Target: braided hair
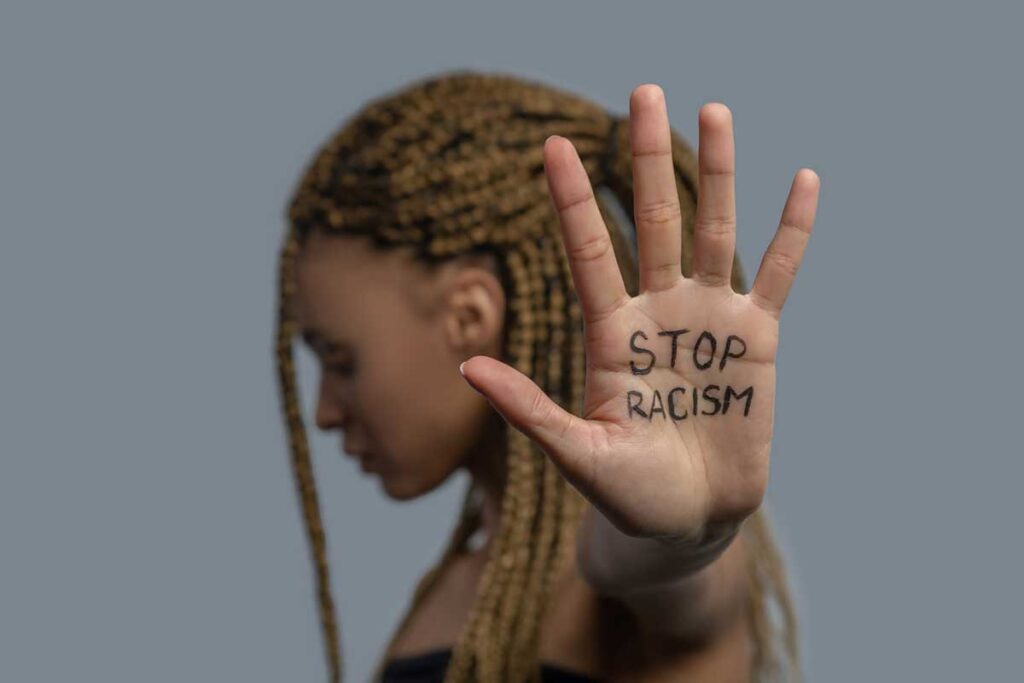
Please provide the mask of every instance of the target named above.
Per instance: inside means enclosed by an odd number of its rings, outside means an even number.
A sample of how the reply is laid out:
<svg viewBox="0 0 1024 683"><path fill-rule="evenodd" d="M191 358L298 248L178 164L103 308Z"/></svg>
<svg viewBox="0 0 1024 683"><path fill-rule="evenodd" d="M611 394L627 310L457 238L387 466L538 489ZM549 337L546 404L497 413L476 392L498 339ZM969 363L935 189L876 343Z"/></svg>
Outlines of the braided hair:
<svg viewBox="0 0 1024 683"><path fill-rule="evenodd" d="M582 98L546 85L503 74L454 71L413 82L400 90L368 103L320 148L300 180L288 207L288 228L279 256L276 359L292 467L314 565L319 612L330 681L341 681L340 628L333 605L324 533L298 395L292 341L298 330L292 302L296 289L296 261L311 231L366 236L379 248L411 247L422 262L435 263L477 252L494 256L508 299L501 359L528 376L562 408L579 415L583 400L585 368L582 316L546 182L542 154L544 140L553 133L571 138L593 183L628 292L637 294L634 226L614 214L633 214L632 155L623 119ZM560 474L544 453L519 430L507 429L507 479L498 527L467 623L456 644L446 672L445 683L539 681L538 635L554 580L574 552L574 538L586 501ZM800 672L796 620L781 559L762 505L742 526L750 551L748 615L755 644L755 670L760 681ZM436 564L421 577L391 644L447 566L482 525L480 497L470 484L448 542ZM693 224L697 198L697 160L692 148L672 131L673 160L683 216L682 270L691 273ZM732 287L747 291L738 258L733 265ZM782 615L781 625L770 616L773 603ZM377 665L376 681L386 660Z"/></svg>

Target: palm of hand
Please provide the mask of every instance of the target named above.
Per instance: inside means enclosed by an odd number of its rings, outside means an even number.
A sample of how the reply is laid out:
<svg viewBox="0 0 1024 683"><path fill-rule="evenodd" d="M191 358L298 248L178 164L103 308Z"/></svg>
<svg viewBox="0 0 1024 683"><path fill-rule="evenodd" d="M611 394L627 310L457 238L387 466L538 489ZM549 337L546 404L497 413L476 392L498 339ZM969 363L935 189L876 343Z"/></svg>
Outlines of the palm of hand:
<svg viewBox="0 0 1024 683"><path fill-rule="evenodd" d="M670 149L668 120L661 88L640 85L631 95L630 122L641 292L635 298L627 295L586 173L570 142L553 135L545 144L545 168L585 320L586 384L582 417L573 416L549 399L531 380L502 362L481 356L464 366L465 377L514 425L536 441L574 486L618 527L632 536L694 539L712 524L738 523L760 505L766 489L772 429L779 316L813 225L819 184L814 172L797 172L775 237L766 252L749 295L734 292L729 284L734 255L735 219L731 115L723 105L704 105L700 115L700 187L694 233L694 274L684 279L679 268L682 228Z"/></svg>
<svg viewBox="0 0 1024 683"><path fill-rule="evenodd" d="M759 504L767 484L775 373L777 322L742 295L682 279L669 289L642 294L587 331L588 363L583 413L588 441L582 450L569 449L562 460L565 475L619 527L639 536L674 536L688 529L696 532L711 520L741 517Z"/></svg>

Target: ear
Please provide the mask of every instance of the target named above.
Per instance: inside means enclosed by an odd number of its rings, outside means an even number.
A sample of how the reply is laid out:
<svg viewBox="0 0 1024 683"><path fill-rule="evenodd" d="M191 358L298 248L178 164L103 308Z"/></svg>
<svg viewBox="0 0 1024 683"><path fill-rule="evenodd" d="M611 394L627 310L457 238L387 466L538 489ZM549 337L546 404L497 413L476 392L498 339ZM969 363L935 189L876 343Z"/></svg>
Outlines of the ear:
<svg viewBox="0 0 1024 683"><path fill-rule="evenodd" d="M490 355L498 353L503 332L506 302L504 289L498 278L489 270L478 267L463 267L448 281L444 296L443 316L446 341L456 354L465 358L480 354Z"/></svg>

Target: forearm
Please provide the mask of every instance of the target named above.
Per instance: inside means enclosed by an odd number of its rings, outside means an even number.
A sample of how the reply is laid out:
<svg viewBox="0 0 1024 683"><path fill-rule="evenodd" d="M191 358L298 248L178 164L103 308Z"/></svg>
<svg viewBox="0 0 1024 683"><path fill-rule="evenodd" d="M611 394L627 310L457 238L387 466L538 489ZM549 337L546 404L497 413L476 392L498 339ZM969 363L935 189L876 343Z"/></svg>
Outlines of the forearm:
<svg viewBox="0 0 1024 683"><path fill-rule="evenodd" d="M660 540L631 537L621 532L593 507L588 505L578 539L578 564L581 574L597 591L620 601L636 615L645 630L669 641L698 642L708 637L735 618L742 608L746 592L746 549L737 527L715 531L704 544L670 543Z"/></svg>

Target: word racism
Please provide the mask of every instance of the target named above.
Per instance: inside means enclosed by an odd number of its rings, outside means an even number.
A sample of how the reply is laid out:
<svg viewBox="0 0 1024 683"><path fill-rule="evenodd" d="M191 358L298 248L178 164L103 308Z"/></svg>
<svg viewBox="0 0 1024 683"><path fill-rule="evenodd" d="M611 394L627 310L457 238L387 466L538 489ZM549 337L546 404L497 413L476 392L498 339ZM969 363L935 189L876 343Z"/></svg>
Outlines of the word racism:
<svg viewBox="0 0 1024 683"><path fill-rule="evenodd" d="M753 385L739 392L729 385L707 384L700 393L697 386L689 388L678 386L671 388L664 399L660 390L655 390L649 402L645 401L643 391L631 390L626 393L628 415L632 420L634 413L651 421L658 412L663 419L683 420L689 416L726 414L734 400L744 400L743 413L744 417L748 416L753 397ZM692 348L693 366L702 371L710 369L714 363L718 342L710 332L703 331ZM633 375L646 375L655 367L656 357L654 352L638 345L638 337L647 341L648 337L642 330L636 330L630 338L630 347L633 352L650 358L644 366L631 359L630 367ZM741 358L747 350L746 343L737 335L728 335L717 368L720 373L724 369L729 358ZM690 332L689 329L659 331L657 335L670 337L670 368L676 365L679 337ZM707 359L702 362L699 357L699 351L706 349ZM699 410L701 399L704 403L703 410Z"/></svg>

